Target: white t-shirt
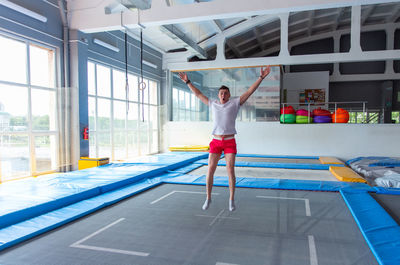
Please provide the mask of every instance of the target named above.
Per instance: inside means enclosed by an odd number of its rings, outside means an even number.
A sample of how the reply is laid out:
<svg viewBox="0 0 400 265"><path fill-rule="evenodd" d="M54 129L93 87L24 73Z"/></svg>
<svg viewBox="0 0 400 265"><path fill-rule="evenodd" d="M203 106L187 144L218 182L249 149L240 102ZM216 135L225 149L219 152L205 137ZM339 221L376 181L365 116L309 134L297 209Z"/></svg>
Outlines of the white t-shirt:
<svg viewBox="0 0 400 265"><path fill-rule="evenodd" d="M236 134L235 123L236 119L240 106L240 97L230 98L230 100L224 104L222 104L217 100L209 100L209 106L211 110L213 117L213 128L212 135L225 135Z"/></svg>

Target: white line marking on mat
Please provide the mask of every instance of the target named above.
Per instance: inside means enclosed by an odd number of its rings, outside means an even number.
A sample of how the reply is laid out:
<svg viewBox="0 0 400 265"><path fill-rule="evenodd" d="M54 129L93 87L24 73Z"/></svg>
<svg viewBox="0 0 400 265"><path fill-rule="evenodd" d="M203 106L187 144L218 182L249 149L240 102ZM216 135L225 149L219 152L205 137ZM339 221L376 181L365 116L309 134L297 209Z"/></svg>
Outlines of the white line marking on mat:
<svg viewBox="0 0 400 265"><path fill-rule="evenodd" d="M282 197L265 196L255 196L259 198L263 198L280 199L284 199L299 200L303 200L305 202L305 206L306 216L311 216L311 213L310 208L309 199L302 198L298 198Z"/></svg>
<svg viewBox="0 0 400 265"><path fill-rule="evenodd" d="M205 215L196 215L194 216L201 217L206 217L213 218L217 216ZM230 219L234 219L238 220L241 218L229 217L222 217L224 216L218 218Z"/></svg>
<svg viewBox="0 0 400 265"><path fill-rule="evenodd" d="M313 235L308 235L309 246L310 256L310 265L318 265L318 261L316 252L316 248L315 244L314 237Z"/></svg>
<svg viewBox="0 0 400 265"><path fill-rule="evenodd" d="M151 202L150 204L154 204L158 202L175 193L182 193L199 194L206 194L205 192L201 192L187 191L179 191L175 190L171 192ZM219 193L212 193L212 195L219 195Z"/></svg>
<svg viewBox="0 0 400 265"><path fill-rule="evenodd" d="M147 256L150 254L148 253L140 252L124 250L119 249L107 248L99 247L95 246L85 245L79 244L81 245L76 245L72 246L71 244L71 247L78 248L93 250L106 252L110 252L114 253L130 255L139 256Z"/></svg>
<svg viewBox="0 0 400 265"><path fill-rule="evenodd" d="M216 265L238 265L240 264L227 263L221 262L217 262Z"/></svg>
<svg viewBox="0 0 400 265"><path fill-rule="evenodd" d="M221 210L218 214L209 225L212 226L215 221L219 218L221 218L219 216L224 212L224 208L223 210Z"/></svg>
<svg viewBox="0 0 400 265"><path fill-rule="evenodd" d="M216 219L220 218L218 219L231 219L238 220L241 218L229 217L220 216L216 215L218 216L204 215L196 215L194 216L201 217L216 218ZM211 224L210 222L210 227L214 221L215 223L215 219Z"/></svg>
<svg viewBox="0 0 400 265"><path fill-rule="evenodd" d="M120 218L112 223L98 230L86 237L72 244L71 246L74 245L78 245L89 239L98 234L104 231L112 226L113 226L122 221L126 219L124 218Z"/></svg>
<svg viewBox="0 0 400 265"><path fill-rule="evenodd" d="M107 248L100 247L87 245L83 245L82 243L87 240L102 232L111 227L124 220L126 219L124 218L120 218L112 223L98 230L86 237L70 245L70 247L86 249L101 251L110 252L115 253L132 255L139 256L147 256L150 254L148 253L140 252L124 250L119 249Z"/></svg>

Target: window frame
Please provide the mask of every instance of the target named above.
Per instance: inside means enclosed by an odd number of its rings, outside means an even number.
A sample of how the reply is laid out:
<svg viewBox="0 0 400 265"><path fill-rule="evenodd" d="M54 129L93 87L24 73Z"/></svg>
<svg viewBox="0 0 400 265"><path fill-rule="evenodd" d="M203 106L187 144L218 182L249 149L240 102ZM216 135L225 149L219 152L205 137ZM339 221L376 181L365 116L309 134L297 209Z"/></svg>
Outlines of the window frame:
<svg viewBox="0 0 400 265"><path fill-rule="evenodd" d="M144 102L145 110L148 110L144 117L148 117L144 125L147 129L143 132L141 128L142 112L142 91L139 89L140 75L129 72L129 80L136 80L137 84L128 83L130 88L135 87L137 96L128 99L114 98L114 73L118 71L125 74L124 70L112 65L89 58L86 65L94 64L94 95L88 94L88 99L94 99L95 104L95 116L94 118L95 128L89 128L89 141L92 136L96 144L90 144L89 150L91 157L99 157L99 133L110 132L110 145L111 151L109 155L111 160L119 160L128 159L133 156L147 155L160 152L160 137L158 128L160 128L159 101L160 81L148 78L142 78L146 85L145 97ZM115 103L128 103L130 108L132 106L138 108L136 112L137 116L136 125L132 127L128 124L135 121L135 119L132 120L129 113L125 113L125 127L116 129L114 125L115 121L116 113ZM110 79L111 93L110 97L99 96L97 88L97 69L96 65L101 65L110 69ZM111 107L110 122L110 130L99 130L98 99L106 99L110 100ZM123 151L124 155L122 156L117 155L117 149L116 136L121 134L125 134L125 147ZM157 129L150 130L150 111L151 107L157 107ZM149 87L150 82L154 82L156 94L156 100L151 100L152 92ZM136 140L136 148L130 148L131 142L128 138L132 135ZM157 132L157 145L154 149L153 142L153 136ZM147 138L146 143L139 141L143 137ZM88 83L90 78L88 71ZM90 150L93 146L96 150Z"/></svg>
<svg viewBox="0 0 400 265"><path fill-rule="evenodd" d="M25 130L21 131L0 131L0 137L5 137L26 136L28 140L28 153L25 157L29 158L28 164L29 168L22 174L12 175L4 177L0 171L0 182L10 180L56 172L59 168L60 162L59 151L60 145L59 140L60 136L59 131L59 90L58 86L59 82L59 64L58 57L59 55L57 47L52 46L46 43L42 43L31 39L15 35L1 31L0 36L18 42L25 44L26 58L25 72L26 78L25 83L13 82L0 80L0 84L8 86L15 86L27 88L27 126ZM49 123L50 121L50 116L53 115L54 123L50 125L48 130L44 129L33 129L33 102L32 91L48 91L53 92L53 106L49 110ZM52 82L51 86L32 85L32 74L31 70L32 66L31 57L31 47L35 47L48 50L52 53L52 57L51 61L47 60L49 64L49 70L51 70L51 78ZM50 167L43 170L38 170L38 155L36 141L37 137L48 137L53 144L50 143ZM2 161L0 159L0 170L1 168Z"/></svg>

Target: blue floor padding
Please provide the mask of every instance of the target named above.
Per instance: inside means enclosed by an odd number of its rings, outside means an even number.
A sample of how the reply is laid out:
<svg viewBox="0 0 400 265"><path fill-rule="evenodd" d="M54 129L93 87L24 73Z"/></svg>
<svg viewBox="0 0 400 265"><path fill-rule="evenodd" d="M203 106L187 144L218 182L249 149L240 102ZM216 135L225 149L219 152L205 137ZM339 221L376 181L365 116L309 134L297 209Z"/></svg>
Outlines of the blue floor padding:
<svg viewBox="0 0 400 265"><path fill-rule="evenodd" d="M376 156L369 156L367 157L359 157L348 160L344 163L349 166L352 163L365 159L375 160L390 159L390 157Z"/></svg>
<svg viewBox="0 0 400 265"><path fill-rule="evenodd" d="M331 191L350 190L354 189L359 190L369 191L373 192L375 189L364 183L356 183L332 181L323 181L301 180L277 179L255 178L236 178L236 187L251 188L283 189L296 190L326 191ZM171 177L164 179L164 183L177 184L183 184L206 185L206 176L186 175ZM228 186L228 178L223 176L214 176L214 185L219 186Z"/></svg>
<svg viewBox="0 0 400 265"><path fill-rule="evenodd" d="M19 223L17 223L6 228L0 230L0 251L4 249L51 230L91 213L95 211L117 202L138 193L151 188L160 184L162 182L154 182L147 180L143 180L133 185L88 199L70 205Z"/></svg>
<svg viewBox="0 0 400 265"><path fill-rule="evenodd" d="M203 166L203 164L198 163L194 162L196 163L193 163L187 166L180 168L181 169L170 171L173 172L183 174L185 174L194 170L198 168Z"/></svg>
<svg viewBox="0 0 400 265"><path fill-rule="evenodd" d="M270 168L295 169L317 170L329 170L330 165L331 166L338 166L342 167L345 165L341 164L316 164L294 163L289 163L267 162L254 162L240 161L236 161L235 164L236 167L249 167ZM208 165L208 161L207 159L203 159L196 162L197 164ZM218 161L218 166L226 166L226 161L222 160Z"/></svg>
<svg viewBox="0 0 400 265"><path fill-rule="evenodd" d="M13 182L4 183L0 185L0 229L15 223L23 221L77 202L86 199L132 184L142 179L152 177L168 171L176 169L208 156L208 153L192 153L180 152L173 155L167 154L154 155L154 159L147 158L149 164L120 163L104 165L104 166L77 171L65 173L52 174L51 176L41 176ZM155 164L154 161L160 161L160 164Z"/></svg>
<svg viewBox="0 0 400 265"><path fill-rule="evenodd" d="M386 211L366 192L357 192L349 193L341 190L341 194L361 231L371 250L375 256L379 264L384 265L396 265L400 264L400 227Z"/></svg>
<svg viewBox="0 0 400 265"><path fill-rule="evenodd" d="M185 174L203 165L200 161L207 157L208 153L174 152L151 157L141 158L129 163L110 164L95 168L4 183L0 185L0 250L1 250L48 231L133 195L163 183L205 185L206 177ZM398 256L399 251L400 233L398 225L394 225L390 216L386 212L367 192L373 192L393 194L400 194L400 189L390 189L371 187L363 183L357 183L330 181L318 181L252 178L237 178L237 187L323 191L340 191L342 195L379 263L387 265L400 264ZM229 186L228 178L224 176L214 176L214 186Z"/></svg>
<svg viewBox="0 0 400 265"><path fill-rule="evenodd" d="M374 187L376 193L383 194L389 194L396 195L400 195L400 188L381 187Z"/></svg>
<svg viewBox="0 0 400 265"><path fill-rule="evenodd" d="M279 158L296 159L319 159L319 157L315 156L299 156L281 155L266 155L248 154L237 154L237 157L249 157L266 158Z"/></svg>

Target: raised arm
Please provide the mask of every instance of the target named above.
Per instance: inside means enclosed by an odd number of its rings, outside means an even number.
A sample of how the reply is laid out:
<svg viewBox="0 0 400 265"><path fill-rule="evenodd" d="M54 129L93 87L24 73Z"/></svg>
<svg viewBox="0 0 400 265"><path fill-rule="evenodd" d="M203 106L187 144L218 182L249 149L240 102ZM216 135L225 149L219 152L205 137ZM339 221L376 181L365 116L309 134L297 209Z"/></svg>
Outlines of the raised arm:
<svg viewBox="0 0 400 265"><path fill-rule="evenodd" d="M260 70L260 75L259 77L252 86L248 87L250 88L240 96L240 105L243 105L247 100L256 90L259 86L264 78L270 73L270 66L267 66L264 70L262 66Z"/></svg>
<svg viewBox="0 0 400 265"><path fill-rule="evenodd" d="M195 95L197 97L205 104L207 105L209 104L209 100L199 89L194 86L188 78L186 73L182 72L180 72L179 75L180 79L187 84L190 89Z"/></svg>

